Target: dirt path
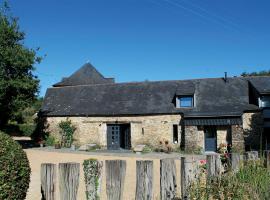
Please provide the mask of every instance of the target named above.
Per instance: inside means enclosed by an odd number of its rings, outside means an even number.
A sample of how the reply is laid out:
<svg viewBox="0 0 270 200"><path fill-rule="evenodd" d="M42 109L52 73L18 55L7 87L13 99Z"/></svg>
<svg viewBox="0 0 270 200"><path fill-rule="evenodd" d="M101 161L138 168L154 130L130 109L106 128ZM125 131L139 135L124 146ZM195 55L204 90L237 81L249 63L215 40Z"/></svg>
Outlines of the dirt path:
<svg viewBox="0 0 270 200"><path fill-rule="evenodd" d="M53 163L57 164L63 162L77 162L82 164L84 159L95 158L102 161L106 160L119 159L126 160L127 164L126 176L124 188L124 194L123 199L128 200L135 200L136 175L136 160L153 160L154 164L154 199L159 200L159 189L160 185L159 180L160 177L159 172L160 162L159 158L148 158L145 156L136 155L133 157L129 156L129 157L106 155L102 155L96 154L97 155L78 153L45 151L30 149L25 149L26 152L29 159L32 172L30 185L26 199L27 200L37 200L41 199L40 190L40 167L41 163ZM83 174L82 166L81 164L80 183L78 194L78 200L85 200L85 188ZM106 186L104 174L105 168L103 168L103 172L101 192L101 199L106 200ZM179 196L180 192L179 188L180 184L180 162L178 159L176 162L177 178L178 191L177 192ZM57 181L56 185L57 199L59 199L59 187Z"/></svg>

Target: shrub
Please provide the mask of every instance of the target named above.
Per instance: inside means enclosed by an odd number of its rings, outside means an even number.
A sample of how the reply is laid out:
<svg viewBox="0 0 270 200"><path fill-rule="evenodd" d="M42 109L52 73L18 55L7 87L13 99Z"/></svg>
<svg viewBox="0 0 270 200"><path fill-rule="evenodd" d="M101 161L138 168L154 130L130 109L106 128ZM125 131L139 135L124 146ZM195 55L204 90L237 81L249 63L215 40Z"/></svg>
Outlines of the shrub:
<svg viewBox="0 0 270 200"><path fill-rule="evenodd" d="M231 172L226 173L219 178L215 178L207 180L207 184L203 184L199 181L193 184L190 190L190 199L206 200L207 199L232 199L263 200L270 199L270 195L269 191L270 187L270 173L267 169L263 167L262 162L258 162L256 163L252 162L243 167L235 174Z"/></svg>
<svg viewBox="0 0 270 200"><path fill-rule="evenodd" d="M24 136L28 136L30 137L33 133L35 131L36 125L34 124L20 124L19 127L20 130L22 135Z"/></svg>
<svg viewBox="0 0 270 200"><path fill-rule="evenodd" d="M19 144L10 137L4 133L0 132L0 200L21 200L25 199L26 195L29 185L30 179L30 175L31 171L29 166L29 162L25 153Z"/></svg>
<svg viewBox="0 0 270 200"><path fill-rule="evenodd" d="M48 135L45 140L45 145L48 146L53 146L56 142L56 141L55 137L54 137L50 135Z"/></svg>
<svg viewBox="0 0 270 200"><path fill-rule="evenodd" d="M154 150L153 149L150 145L145 145L145 146L142 151L142 153L150 153Z"/></svg>
<svg viewBox="0 0 270 200"><path fill-rule="evenodd" d="M61 121L59 124L59 128L61 129L62 139L62 145L65 147L70 147L73 141L73 135L76 129L76 127L71 124L73 123L69 120L65 120L67 121Z"/></svg>

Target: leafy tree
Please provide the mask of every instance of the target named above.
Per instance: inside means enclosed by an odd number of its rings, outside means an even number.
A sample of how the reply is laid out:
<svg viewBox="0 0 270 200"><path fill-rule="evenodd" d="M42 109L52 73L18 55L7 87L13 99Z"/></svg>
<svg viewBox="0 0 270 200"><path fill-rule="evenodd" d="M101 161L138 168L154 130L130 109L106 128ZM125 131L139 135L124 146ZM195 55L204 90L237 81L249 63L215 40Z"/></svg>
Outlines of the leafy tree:
<svg viewBox="0 0 270 200"><path fill-rule="evenodd" d="M254 76L270 76L270 70L265 70L257 72L246 73L248 72L244 72L240 75L243 77Z"/></svg>
<svg viewBox="0 0 270 200"><path fill-rule="evenodd" d="M38 77L32 74L35 69L34 65L37 63L40 63L41 59L37 54L38 49L36 50L29 48L24 45L25 34L20 29L18 23L18 19L14 17L9 14L9 8L6 2L0 9L0 114L0 128L7 124L8 121L17 117L17 114L28 106L34 101L36 100L39 89L39 82Z"/></svg>

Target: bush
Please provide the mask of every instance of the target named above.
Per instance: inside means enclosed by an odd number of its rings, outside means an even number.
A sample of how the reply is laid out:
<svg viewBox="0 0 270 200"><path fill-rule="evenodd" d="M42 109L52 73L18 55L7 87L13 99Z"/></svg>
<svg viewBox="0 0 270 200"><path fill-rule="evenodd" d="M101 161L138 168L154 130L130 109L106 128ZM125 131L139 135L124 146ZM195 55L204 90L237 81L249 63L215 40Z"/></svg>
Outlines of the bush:
<svg viewBox="0 0 270 200"><path fill-rule="evenodd" d="M36 125L34 124L20 124L19 127L20 130L22 135L24 136L28 136L30 137L33 133L35 131Z"/></svg>
<svg viewBox="0 0 270 200"><path fill-rule="evenodd" d="M76 129L77 128L73 125L72 124L71 120L67 120L65 121L61 121L58 126L59 126L60 130L61 128L61 133L63 137L62 138L62 144L64 147L68 147L68 149L71 145L73 141L73 135Z"/></svg>
<svg viewBox="0 0 270 200"><path fill-rule="evenodd" d="M229 172L224 174L219 178L208 179L206 184L203 184L199 181L195 183L190 189L190 199L206 200L209 199L232 199L263 200L270 199L270 191L269 193L270 185L270 172L265 168L263 166L262 162L254 163L252 162L247 164L247 165L243 167L236 173Z"/></svg>
<svg viewBox="0 0 270 200"><path fill-rule="evenodd" d="M30 179L30 175L31 171L29 166L29 162L27 158L26 154L23 150L20 145L7 135L1 132L0 133L0 200L21 200L25 199L26 195L29 185Z"/></svg>
<svg viewBox="0 0 270 200"><path fill-rule="evenodd" d="M45 145L48 146L53 146L56 142L56 140L53 136L49 135L48 135L45 140Z"/></svg>

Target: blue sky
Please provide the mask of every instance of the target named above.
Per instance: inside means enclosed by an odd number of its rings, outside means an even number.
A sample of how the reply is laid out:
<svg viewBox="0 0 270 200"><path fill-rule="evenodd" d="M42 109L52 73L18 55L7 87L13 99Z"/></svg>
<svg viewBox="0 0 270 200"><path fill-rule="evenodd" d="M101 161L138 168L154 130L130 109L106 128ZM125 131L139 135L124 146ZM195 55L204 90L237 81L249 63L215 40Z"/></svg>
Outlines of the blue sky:
<svg viewBox="0 0 270 200"><path fill-rule="evenodd" d="M168 80L213 77L221 77L226 70L229 76L239 75L242 71L258 71L270 68L270 0L264 0L56 0L48 0L44 1L38 0L9 0L12 14L19 17L20 27L26 34L25 45L32 48L41 47L40 55L48 54L41 64L37 66L36 73L41 80L41 97L45 94L46 88L59 81L64 77L69 75L89 60L102 74L108 77L115 77L117 82L153 80Z"/></svg>

